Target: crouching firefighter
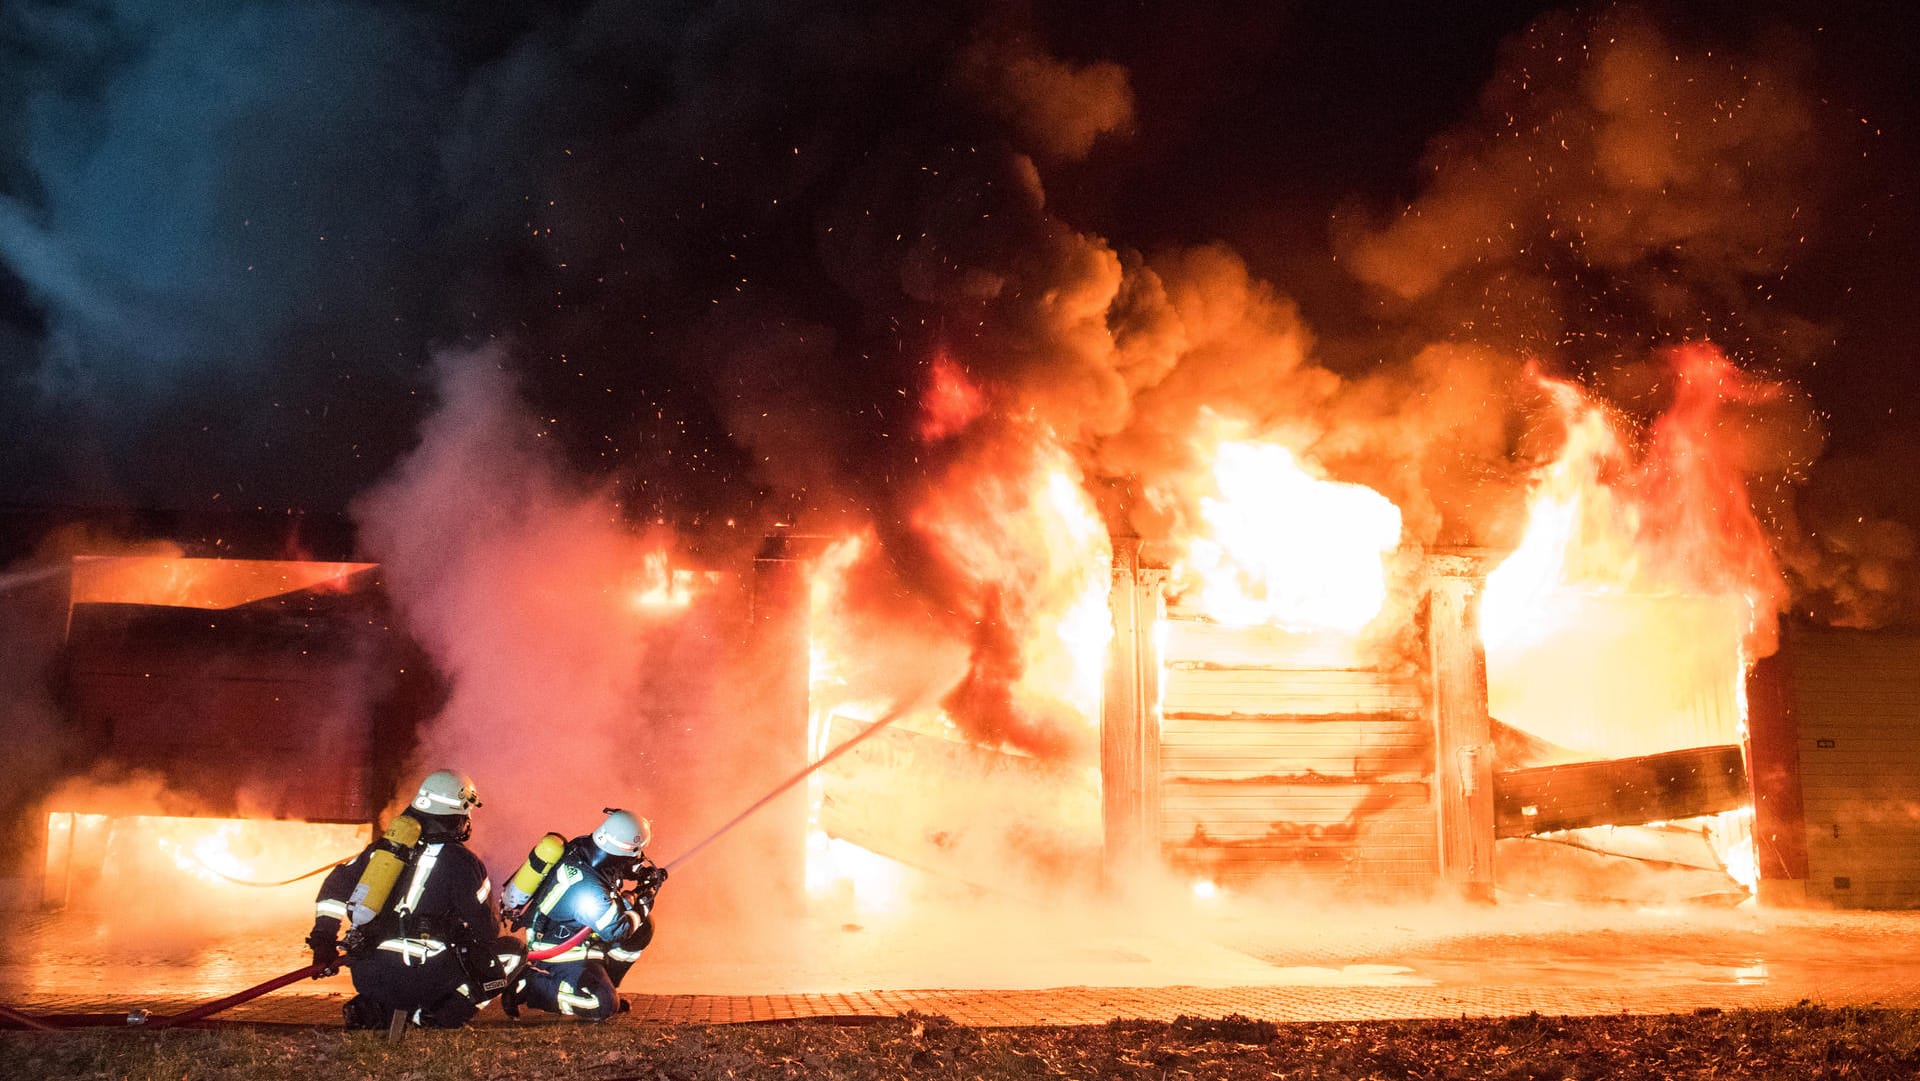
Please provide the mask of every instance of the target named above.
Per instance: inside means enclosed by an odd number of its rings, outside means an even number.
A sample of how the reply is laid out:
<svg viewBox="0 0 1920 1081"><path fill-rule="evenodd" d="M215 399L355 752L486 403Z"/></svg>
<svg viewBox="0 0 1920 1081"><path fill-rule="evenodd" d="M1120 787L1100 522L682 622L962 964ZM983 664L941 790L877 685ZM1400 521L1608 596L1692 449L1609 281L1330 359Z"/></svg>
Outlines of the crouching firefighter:
<svg viewBox="0 0 1920 1081"><path fill-rule="evenodd" d="M615 990L653 936L652 906L667 873L647 860L644 849L650 840L650 822L629 812L608 807L606 820L591 834L563 843L557 833L544 836L502 895L502 906L510 912L514 927L528 927L527 949L534 954L573 942L563 952L531 963L516 977L501 1004L515 1017L519 1004L599 1022L626 1008Z"/></svg>
<svg viewBox="0 0 1920 1081"><path fill-rule="evenodd" d="M413 1024L438 1028L461 1027L503 990L524 961L524 949L515 938L503 935L490 898L491 886L484 865L464 844L471 832L471 808L481 806L471 780L455 771L443 770L427 775L407 809L393 819L381 839L330 872L317 895L315 924L308 939L319 975L332 974L341 964L337 946L343 945L357 995L343 1006L346 1028L388 1028L398 1010Z"/></svg>

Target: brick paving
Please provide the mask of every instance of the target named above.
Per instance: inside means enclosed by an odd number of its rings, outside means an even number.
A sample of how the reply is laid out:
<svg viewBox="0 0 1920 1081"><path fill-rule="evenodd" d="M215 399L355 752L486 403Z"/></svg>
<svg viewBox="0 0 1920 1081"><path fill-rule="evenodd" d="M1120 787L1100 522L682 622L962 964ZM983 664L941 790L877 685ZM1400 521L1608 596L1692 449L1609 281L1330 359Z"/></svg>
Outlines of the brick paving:
<svg viewBox="0 0 1920 1081"><path fill-rule="evenodd" d="M892 1017L908 1010L987 1027L1104 1023L1115 1018L1150 1019L1237 1014L1280 1022L1541 1014L1671 1013L1707 1008L1778 1007L1807 999L1822 1004L1920 1008L1920 913L1795 914L1648 923L1625 918L1528 929L1505 928L1497 915L1463 930L1390 928L1337 941L1247 940L1240 949L1270 967L1270 980L1236 986L1073 986L1033 989L892 989L776 994L627 994L632 1010L618 1024L726 1024L816 1018ZM51 918L29 918L0 950L0 1002L36 1014L174 1013L278 974L287 957L256 957L236 946L203 948L187 958L108 964L99 955L78 957L67 966L44 963L44 943L71 930ZM241 1022L332 1026L350 990L345 976L318 983L302 983L234 1008L222 1017ZM629 981L642 993L648 976L644 962ZM481 1023L508 1024L495 1009Z"/></svg>

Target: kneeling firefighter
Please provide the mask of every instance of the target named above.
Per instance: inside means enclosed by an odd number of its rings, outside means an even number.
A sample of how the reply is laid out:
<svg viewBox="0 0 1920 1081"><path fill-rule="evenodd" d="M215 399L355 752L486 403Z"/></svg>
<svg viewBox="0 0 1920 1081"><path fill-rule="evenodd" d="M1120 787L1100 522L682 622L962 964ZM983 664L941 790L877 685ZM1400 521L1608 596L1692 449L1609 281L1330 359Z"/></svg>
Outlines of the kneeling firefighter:
<svg viewBox="0 0 1920 1081"><path fill-rule="evenodd" d="M347 1028L386 1028L395 1010L405 1012L413 1024L447 1029L463 1025L505 988L524 962L524 946L503 933L490 900L491 884L483 864L464 844L471 832L471 809L481 805L471 781L461 773L442 769L427 776L407 808L390 823L383 837L353 859L334 868L324 880L316 901L316 919L308 941L322 976L338 970L342 924L346 957L358 995L343 1006Z"/></svg>
<svg viewBox="0 0 1920 1081"><path fill-rule="evenodd" d="M589 1020L603 1021L626 1007L615 990L653 936L652 906L667 873L647 860L644 849L650 840L650 822L625 810L607 808L605 821L589 835L562 843L557 833L545 836L502 895L502 905L511 912L513 925L528 927L527 949L535 954L578 940L554 956L530 963L513 981L502 1007L515 1016L520 1003Z"/></svg>

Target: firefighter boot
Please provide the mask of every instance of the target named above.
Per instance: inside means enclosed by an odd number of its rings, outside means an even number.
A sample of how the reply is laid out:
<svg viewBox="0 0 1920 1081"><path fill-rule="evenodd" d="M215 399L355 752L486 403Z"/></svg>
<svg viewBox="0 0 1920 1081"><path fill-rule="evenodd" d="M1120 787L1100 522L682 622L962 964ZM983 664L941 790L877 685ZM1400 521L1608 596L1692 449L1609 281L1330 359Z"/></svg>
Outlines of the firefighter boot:
<svg viewBox="0 0 1920 1081"><path fill-rule="evenodd" d="M388 1027L392 1010L385 1005L371 1000L362 995L357 995L342 1005L344 1027L349 1030L382 1030Z"/></svg>
<svg viewBox="0 0 1920 1081"><path fill-rule="evenodd" d="M516 1020L520 1017L520 1005L527 981L524 975L517 974L507 980L507 985L501 992L499 1001L504 1015Z"/></svg>

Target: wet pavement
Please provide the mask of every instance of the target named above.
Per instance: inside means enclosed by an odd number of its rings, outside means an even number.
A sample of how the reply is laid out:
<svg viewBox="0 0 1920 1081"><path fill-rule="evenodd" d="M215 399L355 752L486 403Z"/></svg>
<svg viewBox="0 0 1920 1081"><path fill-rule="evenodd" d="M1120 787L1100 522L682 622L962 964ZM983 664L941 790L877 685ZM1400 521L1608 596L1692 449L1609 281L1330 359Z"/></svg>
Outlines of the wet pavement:
<svg viewBox="0 0 1920 1081"><path fill-rule="evenodd" d="M1754 910L1565 909L1522 904L1470 909L1380 909L1304 915L1277 908L1166 921L1180 931L1091 923L1064 934L1056 921L991 919L930 941L925 928L818 923L790 937L805 949L655 947L627 979L628 1023L724 1023L816 1017L892 1016L910 1010L983 1026L1102 1023L1112 1019L1240 1015L1282 1022L1540 1014L1657 1013L1812 1003L1920 1008L1920 913L1822 913ZM82 917L15 911L0 953L0 1003L35 1014L176 1012L303 966L302 925L267 925L220 937L175 926L165 947L155 933L130 934ZM232 1021L332 1025L351 989L347 975L293 985L224 1013ZM492 1009L482 1023L509 1023Z"/></svg>

